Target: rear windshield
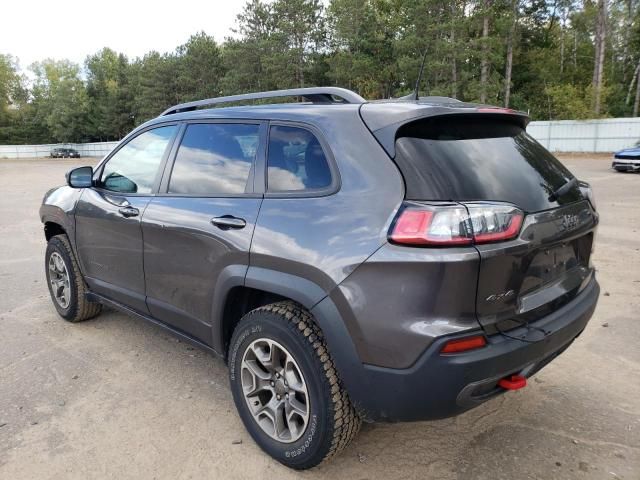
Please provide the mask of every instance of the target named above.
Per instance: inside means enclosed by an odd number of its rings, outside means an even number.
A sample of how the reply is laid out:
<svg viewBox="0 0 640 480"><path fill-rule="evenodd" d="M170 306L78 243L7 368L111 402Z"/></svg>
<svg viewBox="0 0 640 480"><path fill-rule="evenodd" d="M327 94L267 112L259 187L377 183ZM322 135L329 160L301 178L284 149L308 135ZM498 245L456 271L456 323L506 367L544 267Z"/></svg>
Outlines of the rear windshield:
<svg viewBox="0 0 640 480"><path fill-rule="evenodd" d="M576 201L582 198L579 188L575 187L559 199L550 201L550 194L574 177L559 161L519 126L497 119L477 115L473 118L467 117L448 118L435 117L403 126L399 131L396 143L396 162L405 179L407 200L484 201L504 201L512 203L529 212L540 211Z"/></svg>

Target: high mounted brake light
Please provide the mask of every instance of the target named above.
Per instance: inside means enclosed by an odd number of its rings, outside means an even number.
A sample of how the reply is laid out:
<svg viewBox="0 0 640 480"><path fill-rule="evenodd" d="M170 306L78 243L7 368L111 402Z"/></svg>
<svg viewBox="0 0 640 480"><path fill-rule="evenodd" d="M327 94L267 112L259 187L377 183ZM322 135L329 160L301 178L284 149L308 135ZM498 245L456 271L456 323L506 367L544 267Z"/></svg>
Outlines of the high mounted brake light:
<svg viewBox="0 0 640 480"><path fill-rule="evenodd" d="M481 107L477 109L477 112L484 113L498 113L511 114L518 113L514 110L509 108L499 107Z"/></svg>
<svg viewBox="0 0 640 480"><path fill-rule="evenodd" d="M519 234L524 216L521 210L509 205L495 204L477 204L436 206L407 203L401 209L392 228L389 238L393 243L413 245L453 246L498 242L515 238Z"/></svg>

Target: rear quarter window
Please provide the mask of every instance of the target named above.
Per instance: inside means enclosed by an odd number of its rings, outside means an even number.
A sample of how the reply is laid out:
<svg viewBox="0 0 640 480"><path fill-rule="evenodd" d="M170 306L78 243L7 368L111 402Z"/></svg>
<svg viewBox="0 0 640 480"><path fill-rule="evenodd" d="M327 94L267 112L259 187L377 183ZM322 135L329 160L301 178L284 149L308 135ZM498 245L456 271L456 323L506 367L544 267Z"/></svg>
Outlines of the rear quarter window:
<svg viewBox="0 0 640 480"><path fill-rule="evenodd" d="M270 128L268 148L268 192L279 192L311 191L329 188L332 183L332 173L325 153L317 137L309 130L294 126L285 126L277 125Z"/></svg>
<svg viewBox="0 0 640 480"><path fill-rule="evenodd" d="M480 115L453 118L437 117L411 123L399 129L396 141L396 155L395 160L405 179L407 200L461 201L499 201L512 203L528 212L540 211L583 199L577 186L558 200L549 200L550 194L574 176L549 152L519 126L506 121Z"/></svg>

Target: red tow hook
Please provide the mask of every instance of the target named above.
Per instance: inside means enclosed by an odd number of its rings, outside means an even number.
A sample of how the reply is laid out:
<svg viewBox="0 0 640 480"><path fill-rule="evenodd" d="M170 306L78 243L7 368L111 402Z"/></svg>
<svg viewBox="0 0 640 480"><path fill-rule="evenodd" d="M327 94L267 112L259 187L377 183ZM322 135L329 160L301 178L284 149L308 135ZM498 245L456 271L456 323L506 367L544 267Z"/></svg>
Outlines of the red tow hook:
<svg viewBox="0 0 640 480"><path fill-rule="evenodd" d="M526 377L519 375L511 375L511 376L501 379L498 383L499 386L507 390L517 390L522 388L526 386L527 382Z"/></svg>

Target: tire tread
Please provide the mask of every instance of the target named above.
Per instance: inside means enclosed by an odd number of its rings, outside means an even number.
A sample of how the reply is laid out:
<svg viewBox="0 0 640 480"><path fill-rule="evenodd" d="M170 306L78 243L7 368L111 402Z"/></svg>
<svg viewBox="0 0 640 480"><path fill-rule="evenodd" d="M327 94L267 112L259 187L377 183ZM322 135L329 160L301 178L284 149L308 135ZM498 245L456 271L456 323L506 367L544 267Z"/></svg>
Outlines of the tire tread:
<svg viewBox="0 0 640 480"><path fill-rule="evenodd" d="M70 322L75 323L90 319L98 315L102 309L102 304L89 301L86 297L88 289L80 271L68 238L66 234L60 234L51 238L50 242L58 240L70 259L71 266L77 294L77 305L73 317L66 320Z"/></svg>
<svg viewBox="0 0 640 480"><path fill-rule="evenodd" d="M361 425L361 420L350 400L347 392L340 380L329 352L322 332L315 322L310 312L300 305L292 301L283 301L257 308L251 312L247 316L264 312L275 314L281 316L289 322L289 327L300 332L304 337L322 365L327 380L330 387L330 396L334 412L333 425L333 436L331 446L323 458L318 464L327 461L345 449L358 433Z"/></svg>

